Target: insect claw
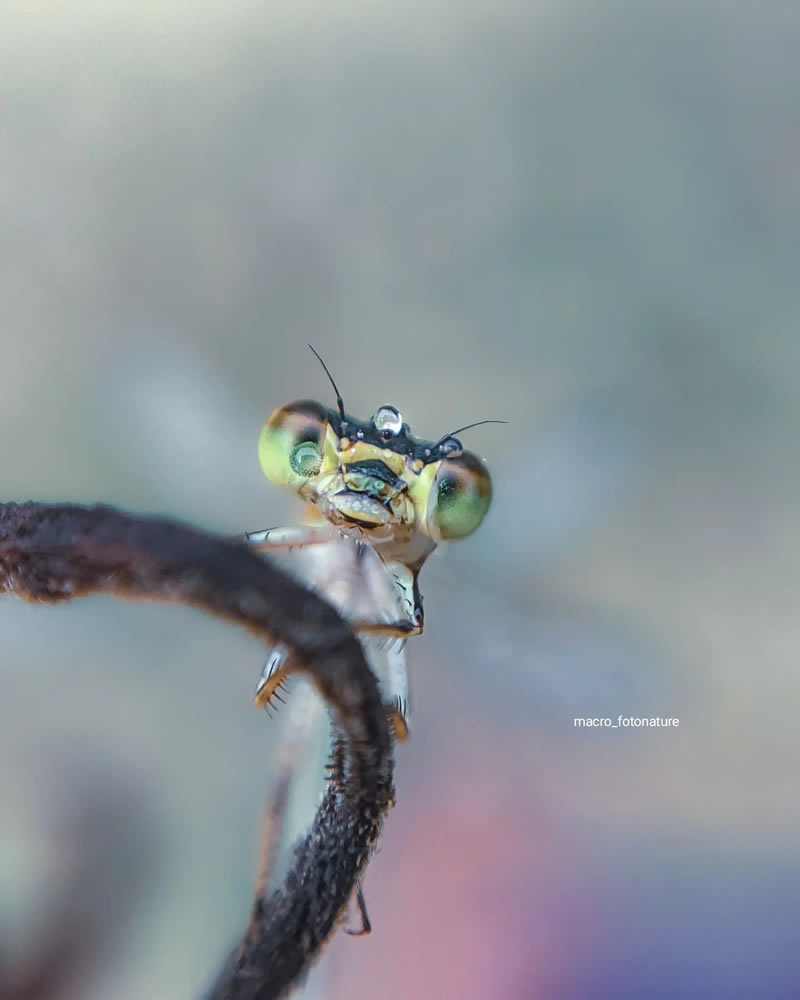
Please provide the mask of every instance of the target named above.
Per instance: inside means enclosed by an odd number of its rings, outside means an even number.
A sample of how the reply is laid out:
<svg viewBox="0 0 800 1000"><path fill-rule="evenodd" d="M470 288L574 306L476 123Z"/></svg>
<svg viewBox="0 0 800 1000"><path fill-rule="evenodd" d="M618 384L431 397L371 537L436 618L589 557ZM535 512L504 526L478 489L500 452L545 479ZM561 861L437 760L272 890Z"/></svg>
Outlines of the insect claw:
<svg viewBox="0 0 800 1000"><path fill-rule="evenodd" d="M345 933L352 936L365 936L371 934L372 926L367 912L365 899L360 885L357 885L355 897L355 901L361 918L361 927L357 929L345 928Z"/></svg>

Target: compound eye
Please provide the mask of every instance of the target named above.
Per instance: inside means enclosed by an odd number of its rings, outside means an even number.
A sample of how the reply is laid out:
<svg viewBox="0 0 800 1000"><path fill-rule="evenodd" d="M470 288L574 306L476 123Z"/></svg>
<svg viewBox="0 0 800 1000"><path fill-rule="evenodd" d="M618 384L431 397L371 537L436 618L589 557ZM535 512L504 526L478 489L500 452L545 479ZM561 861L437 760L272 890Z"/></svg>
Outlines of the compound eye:
<svg viewBox="0 0 800 1000"><path fill-rule="evenodd" d="M432 490L428 520L438 538L442 540L457 540L467 537L479 527L489 508L492 495L491 480L485 466L477 456L469 452L464 452L456 457L448 458L441 461Z"/></svg>
<svg viewBox="0 0 800 1000"><path fill-rule="evenodd" d="M262 429L258 445L259 461L266 477L278 485L298 487L319 473L323 466L326 437L328 428L327 410L319 403L304 400L276 409Z"/></svg>

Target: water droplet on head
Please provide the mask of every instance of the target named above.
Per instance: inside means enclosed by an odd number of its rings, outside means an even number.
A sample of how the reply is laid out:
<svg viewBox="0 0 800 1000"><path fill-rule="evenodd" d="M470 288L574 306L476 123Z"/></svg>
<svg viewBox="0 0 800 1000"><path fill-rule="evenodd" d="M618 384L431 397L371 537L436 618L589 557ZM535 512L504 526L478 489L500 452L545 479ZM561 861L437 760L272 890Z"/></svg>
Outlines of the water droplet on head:
<svg viewBox="0 0 800 1000"><path fill-rule="evenodd" d="M377 430L385 436L395 436L401 433L403 426L403 418L399 411L393 406L386 405L379 408L376 412L373 418L373 424Z"/></svg>

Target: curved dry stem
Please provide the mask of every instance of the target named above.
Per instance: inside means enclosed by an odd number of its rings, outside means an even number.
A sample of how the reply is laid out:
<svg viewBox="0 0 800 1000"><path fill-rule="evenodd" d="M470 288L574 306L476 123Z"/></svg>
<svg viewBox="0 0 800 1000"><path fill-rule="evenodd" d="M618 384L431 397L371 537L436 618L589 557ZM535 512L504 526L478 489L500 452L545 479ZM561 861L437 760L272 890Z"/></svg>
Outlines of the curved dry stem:
<svg viewBox="0 0 800 1000"><path fill-rule="evenodd" d="M14 593L29 601L58 602L97 592L124 598L176 602L191 605L249 629L270 644L283 643L334 710L337 728L344 735L346 752L333 773L310 831L298 844L284 883L268 898L257 895L245 938L208 995L209 1000L267 1000L284 996L319 953L334 928L363 871L393 797L392 740L376 682L353 633L332 606L241 544L210 536L169 520L128 515L107 506L0 504L0 592Z"/></svg>

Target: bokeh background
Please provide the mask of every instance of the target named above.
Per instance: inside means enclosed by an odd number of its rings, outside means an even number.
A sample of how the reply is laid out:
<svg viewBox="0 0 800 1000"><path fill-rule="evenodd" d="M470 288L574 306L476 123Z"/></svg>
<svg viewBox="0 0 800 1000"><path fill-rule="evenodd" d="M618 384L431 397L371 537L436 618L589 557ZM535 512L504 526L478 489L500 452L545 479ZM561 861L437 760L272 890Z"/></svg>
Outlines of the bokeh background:
<svg viewBox="0 0 800 1000"><path fill-rule="evenodd" d="M410 645L416 732L398 754L398 800L365 883L374 935L335 940L306 996L525 1000L798 997L800 990L798 503L800 333L800 10L795 3L703 0L371 4L314 0L220 3L5 0L0 9L0 463L3 499L102 501L175 516L226 534L291 521L298 509L261 477L254 445L273 406L298 397L332 398L308 341L323 353L355 415L391 401L425 438L489 416L510 422L469 431L468 445L486 456L495 481L495 507L481 531L425 568L426 634ZM0 602L0 931L21 953L35 935L69 804L102 800L117 819L128 917L107 917L119 940L83 997L170 998L196 996L245 922L281 725L249 706L264 651L250 638L186 609L125 605L98 598L56 609ZM678 716L678 730L575 730L575 715Z"/></svg>

